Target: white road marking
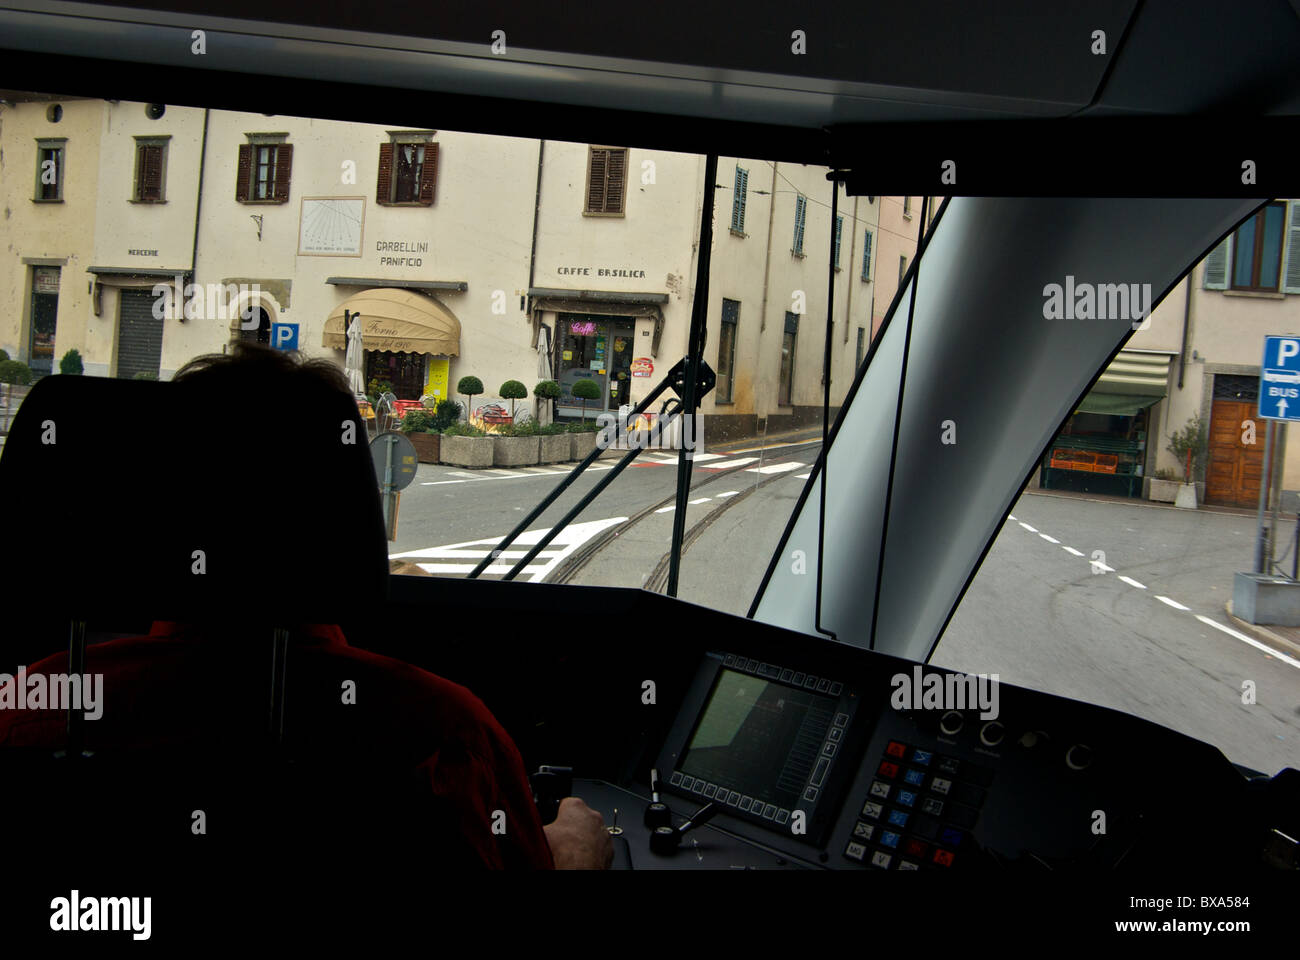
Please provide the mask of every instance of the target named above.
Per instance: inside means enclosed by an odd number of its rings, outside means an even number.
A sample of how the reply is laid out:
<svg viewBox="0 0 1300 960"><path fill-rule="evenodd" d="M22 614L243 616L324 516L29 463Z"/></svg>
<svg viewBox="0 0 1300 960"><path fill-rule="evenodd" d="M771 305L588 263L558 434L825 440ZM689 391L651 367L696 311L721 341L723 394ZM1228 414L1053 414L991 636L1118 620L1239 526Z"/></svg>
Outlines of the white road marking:
<svg viewBox="0 0 1300 960"><path fill-rule="evenodd" d="M1268 646L1245 634L1202 615L1195 615L1198 620L1258 649L1296 668L1300 668L1300 661L1292 657L1282 653Z"/></svg>
<svg viewBox="0 0 1300 960"><path fill-rule="evenodd" d="M422 559L434 561L484 557L502 541L503 537L498 537L389 554L390 559L408 559L427 572L434 574L465 574L471 572L477 564L432 562L418 562ZM528 582L541 582L564 559L585 542L606 529L626 521L626 516L568 525L537 557L548 560L543 564L534 563L524 568L521 579L528 578ZM522 558L531 546L537 544L550 528L543 528L522 533L502 555L501 560L513 561ZM494 564L485 569L484 574L502 576L514 566L514 562Z"/></svg>
<svg viewBox="0 0 1300 960"><path fill-rule="evenodd" d="M1019 522L1019 525L1026 530L1030 532L1037 533L1037 529L1024 522Z"/></svg>
<svg viewBox="0 0 1300 960"><path fill-rule="evenodd" d="M794 470L804 468L808 464L797 462L787 462L789 463L776 464L758 468L747 468L746 472L752 472L760 474L772 474L788 472Z"/></svg>
<svg viewBox="0 0 1300 960"><path fill-rule="evenodd" d="M448 471L446 475L450 476L463 477L474 479L481 479L480 474L463 471Z"/></svg>
<svg viewBox="0 0 1300 960"><path fill-rule="evenodd" d="M1044 533L1040 532L1038 535L1045 540L1051 543L1055 544L1059 544L1059 541L1052 537Z"/></svg>
<svg viewBox="0 0 1300 960"><path fill-rule="evenodd" d="M1062 545L1062 549L1076 556L1081 557L1085 555L1074 548L1068 546Z"/></svg>
<svg viewBox="0 0 1300 960"><path fill-rule="evenodd" d="M720 499L728 498L733 496L738 495L739 491L728 491L718 494L716 498Z"/></svg>
<svg viewBox="0 0 1300 960"><path fill-rule="evenodd" d="M704 497L693 500L687 502L690 504L698 504L702 503L707 502L713 498Z"/></svg>
<svg viewBox="0 0 1300 960"><path fill-rule="evenodd" d="M703 453L696 453L692 458L694 463L699 463L718 459L722 459L723 455L719 454Z"/></svg>
<svg viewBox="0 0 1300 960"><path fill-rule="evenodd" d="M654 511L656 514L660 514L670 512L675 510L675 505L671 505L658 509Z"/></svg>
<svg viewBox="0 0 1300 960"><path fill-rule="evenodd" d="M1008 520L1012 521L1016 521L1017 517L1016 519L1014 515L1008 515Z"/></svg>
<svg viewBox="0 0 1300 960"><path fill-rule="evenodd" d="M1109 566L1103 562L1094 560L1090 562L1094 570L1100 570L1104 572L1114 572L1115 568Z"/></svg>
<svg viewBox="0 0 1300 960"><path fill-rule="evenodd" d="M756 457L743 457L738 459L728 460L717 463L713 463L706 469L715 470L720 470L733 468L743 466L746 464L755 462L760 458Z"/></svg>
<svg viewBox="0 0 1300 960"><path fill-rule="evenodd" d="M514 476L518 475L518 469L494 468L485 468L486 472L507 476Z"/></svg>
<svg viewBox="0 0 1300 960"><path fill-rule="evenodd" d="M805 479L805 480L810 478L811 474L799 474L801 475L796 475L795 479Z"/></svg>
<svg viewBox="0 0 1300 960"><path fill-rule="evenodd" d="M433 485L454 484L466 482L471 482L464 479L457 479L455 480L450 480L431 482L421 482L420 485Z"/></svg>
<svg viewBox="0 0 1300 960"><path fill-rule="evenodd" d="M1178 610L1187 611L1189 608L1165 596L1157 595L1156 599Z"/></svg>
<svg viewBox="0 0 1300 960"><path fill-rule="evenodd" d="M1138 582L1126 576L1120 575L1118 579L1138 589L1146 589L1145 585Z"/></svg>

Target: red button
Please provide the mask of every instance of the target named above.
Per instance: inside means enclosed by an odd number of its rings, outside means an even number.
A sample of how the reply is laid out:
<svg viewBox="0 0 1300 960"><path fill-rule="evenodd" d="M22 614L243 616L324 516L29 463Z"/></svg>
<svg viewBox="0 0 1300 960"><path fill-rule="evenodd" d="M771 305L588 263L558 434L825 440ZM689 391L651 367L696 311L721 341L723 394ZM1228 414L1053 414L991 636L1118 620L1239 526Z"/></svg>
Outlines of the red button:
<svg viewBox="0 0 1300 960"><path fill-rule="evenodd" d="M935 864L946 867L950 867L953 863L954 858L954 854L948 851L941 849L935 849L932 859Z"/></svg>
<svg viewBox="0 0 1300 960"><path fill-rule="evenodd" d="M926 855L929 849L927 843L915 838L909 838L904 842L903 852L908 855L923 859Z"/></svg>
<svg viewBox="0 0 1300 960"><path fill-rule="evenodd" d="M907 748L905 744L897 741L890 741L887 746L886 753L890 756L900 759L904 758Z"/></svg>
<svg viewBox="0 0 1300 960"><path fill-rule="evenodd" d="M878 773L882 777L889 779L893 779L897 778L899 771L899 765L888 761L883 761L880 765Z"/></svg>

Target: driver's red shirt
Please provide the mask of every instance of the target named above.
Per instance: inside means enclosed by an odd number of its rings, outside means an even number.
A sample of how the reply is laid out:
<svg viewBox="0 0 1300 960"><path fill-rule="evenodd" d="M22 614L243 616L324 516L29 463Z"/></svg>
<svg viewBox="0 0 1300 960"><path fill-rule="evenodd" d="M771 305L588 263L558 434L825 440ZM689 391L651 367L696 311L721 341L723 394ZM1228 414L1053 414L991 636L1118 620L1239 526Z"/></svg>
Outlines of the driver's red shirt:
<svg viewBox="0 0 1300 960"><path fill-rule="evenodd" d="M553 869L554 863L517 746L485 706L470 690L407 663L349 646L338 626L311 624L293 632L287 674L286 729L310 730L314 743L383 744L388 752L407 759L443 809L453 810L460 833L489 868ZM265 723L269 670L249 672L232 668L231 645L186 625L158 621L147 636L97 643L87 647L85 674L103 674L102 717L84 724L87 748L177 745L203 738L236 736L245 722L250 732ZM67 742L65 710L0 709L0 745L60 748ZM27 675L67 673L67 653L57 654L27 667Z"/></svg>

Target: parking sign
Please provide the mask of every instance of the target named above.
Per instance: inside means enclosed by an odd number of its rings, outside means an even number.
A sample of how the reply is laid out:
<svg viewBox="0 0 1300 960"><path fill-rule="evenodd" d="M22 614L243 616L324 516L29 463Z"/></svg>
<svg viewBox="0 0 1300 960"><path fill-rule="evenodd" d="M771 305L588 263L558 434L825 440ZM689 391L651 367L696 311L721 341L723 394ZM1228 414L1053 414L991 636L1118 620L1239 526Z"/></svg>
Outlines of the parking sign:
<svg viewBox="0 0 1300 960"><path fill-rule="evenodd" d="M1266 336L1259 392L1259 414L1261 418L1289 421L1300 421L1300 337Z"/></svg>

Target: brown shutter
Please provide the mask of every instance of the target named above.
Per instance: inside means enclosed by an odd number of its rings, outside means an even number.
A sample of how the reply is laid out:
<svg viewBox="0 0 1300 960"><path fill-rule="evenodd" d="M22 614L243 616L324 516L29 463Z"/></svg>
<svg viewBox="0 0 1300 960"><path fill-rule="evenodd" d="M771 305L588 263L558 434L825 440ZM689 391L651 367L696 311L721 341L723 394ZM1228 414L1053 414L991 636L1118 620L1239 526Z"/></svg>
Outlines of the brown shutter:
<svg viewBox="0 0 1300 960"><path fill-rule="evenodd" d="M293 144L281 144L277 147L275 167L274 199L279 203L286 203L289 199L292 166Z"/></svg>
<svg viewBox="0 0 1300 960"><path fill-rule="evenodd" d="M237 202L247 202L249 198L249 193L251 176L252 144L244 144L239 146L237 173L236 198Z"/></svg>
<svg viewBox="0 0 1300 960"><path fill-rule="evenodd" d="M609 156L606 181L607 181L604 210L608 213L623 213L623 204L626 175L626 166L627 154L626 150L610 150Z"/></svg>
<svg viewBox="0 0 1300 960"><path fill-rule="evenodd" d="M591 153L587 199L587 211L594 213L604 212L604 204L607 158L609 151L602 149L593 149Z"/></svg>
<svg viewBox="0 0 1300 960"><path fill-rule="evenodd" d="M157 145L149 145L141 148L141 174L140 195L139 199L156 201L161 200L161 169L162 147Z"/></svg>
<svg viewBox="0 0 1300 960"><path fill-rule="evenodd" d="M419 202L425 205L431 205L435 202L439 152L439 144L435 143L425 144L425 157L421 173L421 178Z"/></svg>
<svg viewBox="0 0 1300 960"><path fill-rule="evenodd" d="M377 183L377 204L390 204L392 195L392 186L393 158L394 145L391 142L380 144Z"/></svg>

